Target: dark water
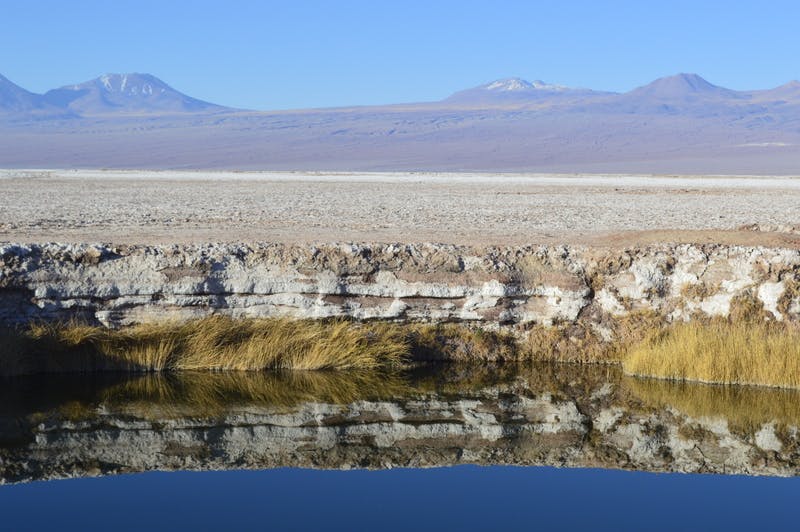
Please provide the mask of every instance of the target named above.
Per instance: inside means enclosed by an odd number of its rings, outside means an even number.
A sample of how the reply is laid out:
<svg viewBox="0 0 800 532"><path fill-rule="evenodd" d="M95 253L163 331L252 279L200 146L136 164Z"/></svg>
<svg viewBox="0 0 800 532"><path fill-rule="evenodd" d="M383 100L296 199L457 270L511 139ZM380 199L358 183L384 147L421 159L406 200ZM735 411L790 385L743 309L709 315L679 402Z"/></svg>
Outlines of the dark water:
<svg viewBox="0 0 800 532"><path fill-rule="evenodd" d="M279 530L622 529L638 530L795 528L800 458L800 398L796 392L678 384L627 378L608 367L539 365L487 367L444 366L393 373L302 373L55 376L20 378L0 382L0 483L0 530L274 529Z"/></svg>

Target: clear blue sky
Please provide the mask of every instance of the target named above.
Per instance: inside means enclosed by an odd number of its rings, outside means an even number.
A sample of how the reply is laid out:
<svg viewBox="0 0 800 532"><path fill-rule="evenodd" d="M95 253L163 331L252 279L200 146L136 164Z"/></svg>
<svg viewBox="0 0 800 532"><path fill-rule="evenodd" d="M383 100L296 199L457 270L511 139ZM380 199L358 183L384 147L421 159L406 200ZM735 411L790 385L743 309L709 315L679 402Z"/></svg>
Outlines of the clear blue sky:
<svg viewBox="0 0 800 532"><path fill-rule="evenodd" d="M481 1L347 1L196 1L103 0L15 2L3 0L0 23L0 73L35 93L96 77L105 72L149 72L192 96L232 106L271 109L438 100L452 92L501 77L518 76L574 86L623 91L675 72L697 72L713 83L737 89L769 88L800 77L800 4L797 0L746 2L720 1Z"/></svg>

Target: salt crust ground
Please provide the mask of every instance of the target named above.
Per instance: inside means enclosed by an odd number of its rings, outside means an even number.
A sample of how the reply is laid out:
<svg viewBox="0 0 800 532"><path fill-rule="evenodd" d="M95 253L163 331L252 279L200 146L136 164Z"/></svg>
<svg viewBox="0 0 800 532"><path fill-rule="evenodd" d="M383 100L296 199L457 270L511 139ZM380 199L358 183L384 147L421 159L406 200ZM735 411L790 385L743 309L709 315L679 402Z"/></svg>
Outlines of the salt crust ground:
<svg viewBox="0 0 800 532"><path fill-rule="evenodd" d="M624 246L663 241L800 247L800 211L800 177L489 174L157 171L81 170L0 170L0 241L112 242L145 244L226 241L318 242L323 241L428 241L474 245L548 243ZM741 226L757 224L769 231L740 230Z"/></svg>

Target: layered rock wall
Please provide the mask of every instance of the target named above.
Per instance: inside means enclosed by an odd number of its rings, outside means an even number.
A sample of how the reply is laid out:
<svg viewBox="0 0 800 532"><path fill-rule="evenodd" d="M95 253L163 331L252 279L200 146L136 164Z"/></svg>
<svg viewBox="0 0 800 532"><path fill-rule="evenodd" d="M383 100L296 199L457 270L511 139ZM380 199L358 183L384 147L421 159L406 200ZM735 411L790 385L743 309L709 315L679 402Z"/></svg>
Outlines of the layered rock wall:
<svg viewBox="0 0 800 532"><path fill-rule="evenodd" d="M43 244L4 244L0 246L0 324L17 324L35 320L66 320L78 318L114 327L140 322L221 314L237 317L292 316L302 318L347 317L361 319L468 322L490 327L522 327L586 320L604 330L602 324L635 311L652 310L669 320L688 319L699 314L727 316L735 297L747 295L759 301L773 320L792 320L800 317L800 250L716 245L659 245L623 250L560 246L496 247L474 248L437 244L335 244L312 246L273 244L224 244L156 246L124 246Z"/></svg>

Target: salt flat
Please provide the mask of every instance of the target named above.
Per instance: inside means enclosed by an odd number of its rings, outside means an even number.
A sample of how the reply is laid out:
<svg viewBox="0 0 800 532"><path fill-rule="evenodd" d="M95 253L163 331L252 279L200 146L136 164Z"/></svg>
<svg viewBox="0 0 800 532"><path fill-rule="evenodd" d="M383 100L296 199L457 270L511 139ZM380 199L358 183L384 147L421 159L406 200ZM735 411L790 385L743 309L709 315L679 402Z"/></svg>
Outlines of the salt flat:
<svg viewBox="0 0 800 532"><path fill-rule="evenodd" d="M320 241L430 241L465 244L573 243L627 245L657 241L685 241L799 246L800 237L800 177L548 174L277 172L89 170L0 170L0 240L135 243L242 241L309 242ZM739 229L751 225L760 225L761 231Z"/></svg>

